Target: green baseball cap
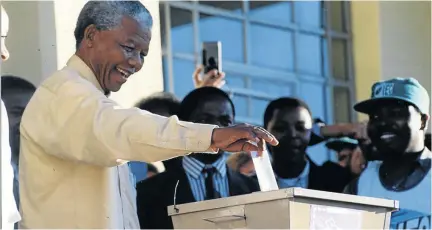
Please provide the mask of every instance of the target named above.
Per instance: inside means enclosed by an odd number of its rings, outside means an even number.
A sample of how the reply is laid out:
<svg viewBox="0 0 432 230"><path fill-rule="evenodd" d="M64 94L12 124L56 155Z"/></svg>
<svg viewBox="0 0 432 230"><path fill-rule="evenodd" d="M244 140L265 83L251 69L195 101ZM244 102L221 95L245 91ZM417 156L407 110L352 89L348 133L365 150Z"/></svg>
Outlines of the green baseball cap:
<svg viewBox="0 0 432 230"><path fill-rule="evenodd" d="M344 147L348 147L354 148L358 146L358 141L354 139L347 137L344 137L340 138L333 138L328 140L325 145L328 148L335 151L341 151Z"/></svg>
<svg viewBox="0 0 432 230"><path fill-rule="evenodd" d="M419 109L421 113L425 114L429 114L429 107L430 99L427 91L416 79L412 78L402 78L398 77L392 79L375 83L372 87L372 91L371 98L364 101L358 103L354 105L354 109L359 112L368 114L372 111L378 106L382 106L384 101L393 100L399 100L407 102L411 104Z"/></svg>

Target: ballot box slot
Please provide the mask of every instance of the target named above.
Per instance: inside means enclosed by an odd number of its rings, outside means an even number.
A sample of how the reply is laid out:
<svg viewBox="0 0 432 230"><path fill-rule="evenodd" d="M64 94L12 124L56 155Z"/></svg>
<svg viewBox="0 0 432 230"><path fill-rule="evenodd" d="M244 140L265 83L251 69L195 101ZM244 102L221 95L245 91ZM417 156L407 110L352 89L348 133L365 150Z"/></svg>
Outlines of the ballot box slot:
<svg viewBox="0 0 432 230"><path fill-rule="evenodd" d="M230 221L244 219L242 220L246 220L246 217L244 216L234 215L230 215L228 216L222 216L210 218L203 218L204 221L207 221L213 223L218 223Z"/></svg>
<svg viewBox="0 0 432 230"><path fill-rule="evenodd" d="M245 209L245 205L240 205L242 206L236 206L217 210L210 216L203 217L202 220L216 224L226 222L240 220L246 220Z"/></svg>

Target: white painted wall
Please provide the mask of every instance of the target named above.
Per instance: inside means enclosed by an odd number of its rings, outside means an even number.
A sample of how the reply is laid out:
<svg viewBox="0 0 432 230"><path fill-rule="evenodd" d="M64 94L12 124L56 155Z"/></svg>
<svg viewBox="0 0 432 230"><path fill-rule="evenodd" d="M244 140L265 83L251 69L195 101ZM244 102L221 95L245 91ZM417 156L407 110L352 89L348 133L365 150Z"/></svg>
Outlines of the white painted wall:
<svg viewBox="0 0 432 230"><path fill-rule="evenodd" d="M394 77L412 77L417 79L428 91L431 96L431 1L380 1L380 26L382 78L387 79Z"/></svg>

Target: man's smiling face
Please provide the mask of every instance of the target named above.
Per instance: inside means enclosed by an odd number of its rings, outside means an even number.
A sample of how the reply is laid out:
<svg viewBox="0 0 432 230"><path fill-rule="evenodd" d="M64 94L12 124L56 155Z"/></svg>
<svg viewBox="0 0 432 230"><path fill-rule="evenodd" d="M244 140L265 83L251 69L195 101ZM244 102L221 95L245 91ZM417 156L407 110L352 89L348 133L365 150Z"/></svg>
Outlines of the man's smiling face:
<svg viewBox="0 0 432 230"><path fill-rule="evenodd" d="M398 100L386 100L381 106L377 106L369 115L368 134L373 144L383 156L385 158L391 158L400 156L411 149L419 135L421 135L422 121L422 116L415 107L405 102Z"/></svg>
<svg viewBox="0 0 432 230"><path fill-rule="evenodd" d="M88 46L90 51L88 59L93 70L101 86L105 91L112 92L117 92L127 80L129 76L141 69L144 63L144 58L148 55L151 36L151 30L144 25L140 25L137 21L124 15L121 24L118 28L110 30L98 30L93 24L86 28L85 35L84 46Z"/></svg>

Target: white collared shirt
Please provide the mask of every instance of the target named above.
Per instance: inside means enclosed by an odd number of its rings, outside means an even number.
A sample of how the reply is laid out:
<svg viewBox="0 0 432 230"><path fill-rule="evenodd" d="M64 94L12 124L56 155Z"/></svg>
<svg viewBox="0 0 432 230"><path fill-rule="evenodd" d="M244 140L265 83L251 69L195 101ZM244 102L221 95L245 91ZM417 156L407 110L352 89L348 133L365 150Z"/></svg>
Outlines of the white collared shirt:
<svg viewBox="0 0 432 230"><path fill-rule="evenodd" d="M1 99L1 149L2 147L1 156L1 177L2 187L1 196L2 218L2 229L14 229L14 224L19 221L20 221L21 217L17 208L13 192L13 182L14 174L13 169L11 163L11 151L9 141L9 123L5 106Z"/></svg>
<svg viewBox="0 0 432 230"><path fill-rule="evenodd" d="M126 109L106 97L93 72L79 57L74 55L70 59L66 67L46 79L38 88L25 109L20 126L21 142L19 170L21 211L22 217L19 228L42 229L136 229L140 228L136 210L135 189L131 182L128 161L154 162L188 154L192 152L216 152L210 149L212 130L218 126L180 122L176 116L168 118L150 113L136 108Z"/></svg>

